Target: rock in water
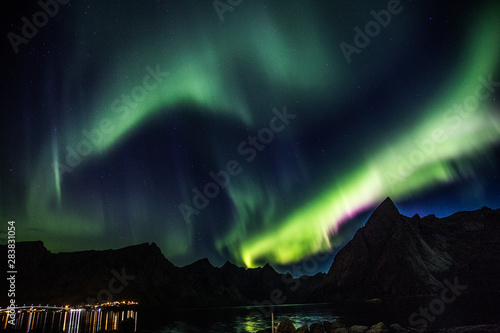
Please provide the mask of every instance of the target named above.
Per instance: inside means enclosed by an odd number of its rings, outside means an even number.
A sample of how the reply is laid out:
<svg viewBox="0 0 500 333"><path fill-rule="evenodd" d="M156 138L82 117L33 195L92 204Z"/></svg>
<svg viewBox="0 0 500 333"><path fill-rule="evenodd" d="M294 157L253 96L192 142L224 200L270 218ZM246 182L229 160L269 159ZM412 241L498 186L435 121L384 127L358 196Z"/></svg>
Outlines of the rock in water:
<svg viewBox="0 0 500 333"><path fill-rule="evenodd" d="M390 330L390 332L397 333L402 332L406 332L408 331L399 325L400 324L394 323L396 324L391 324L389 328Z"/></svg>
<svg viewBox="0 0 500 333"><path fill-rule="evenodd" d="M295 333L296 330L294 325L291 320L288 319L284 321L279 323L277 326L276 333Z"/></svg>
<svg viewBox="0 0 500 333"><path fill-rule="evenodd" d="M295 333L310 333L310 332L307 325L305 325L301 327L296 330Z"/></svg>
<svg viewBox="0 0 500 333"><path fill-rule="evenodd" d="M324 333L325 331L324 327L322 323L315 323L311 325L310 332L313 333Z"/></svg>
<svg viewBox="0 0 500 333"><path fill-rule="evenodd" d="M380 322L376 324L371 326L367 333L384 333L389 332L389 331L386 326L383 322Z"/></svg>
<svg viewBox="0 0 500 333"><path fill-rule="evenodd" d="M367 331L368 329L368 327L367 326L355 325L353 326L351 326L349 330L349 333L363 333Z"/></svg>

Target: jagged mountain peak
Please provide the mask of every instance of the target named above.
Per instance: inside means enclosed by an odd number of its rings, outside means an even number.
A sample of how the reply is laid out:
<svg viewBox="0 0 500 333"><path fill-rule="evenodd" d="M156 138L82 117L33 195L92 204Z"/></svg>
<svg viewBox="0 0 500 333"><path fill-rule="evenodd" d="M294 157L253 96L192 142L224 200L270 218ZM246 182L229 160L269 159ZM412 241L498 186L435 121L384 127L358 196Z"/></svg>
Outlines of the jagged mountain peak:
<svg viewBox="0 0 500 333"><path fill-rule="evenodd" d="M193 263L193 264L198 265L213 267L214 267L211 263L208 258L203 258L201 259L200 259Z"/></svg>
<svg viewBox="0 0 500 333"><path fill-rule="evenodd" d="M184 268L194 268L204 270L206 270L214 268L214 267L210 262L208 258L203 258L198 260L193 263L183 267Z"/></svg>
<svg viewBox="0 0 500 333"><path fill-rule="evenodd" d="M377 208L372 215L384 215L384 216L400 214L399 211L392 200L388 196Z"/></svg>
<svg viewBox="0 0 500 333"><path fill-rule="evenodd" d="M404 218L399 211L391 199L388 196L373 212L367 221L365 225L367 229L378 229L382 228L385 233L391 230L394 223L404 220Z"/></svg>
<svg viewBox="0 0 500 333"><path fill-rule="evenodd" d="M268 263L267 263L263 266L262 270L264 271L268 271L273 273L277 273L275 269Z"/></svg>
<svg viewBox="0 0 500 333"><path fill-rule="evenodd" d="M237 269L237 266L229 261L226 261L222 267L220 268L234 268L236 267Z"/></svg>
<svg viewBox="0 0 500 333"><path fill-rule="evenodd" d="M222 266L221 267L222 270L227 271L245 271L245 268L241 267L238 266L234 264L229 261L225 261L227 262Z"/></svg>
<svg viewBox="0 0 500 333"><path fill-rule="evenodd" d="M384 295L412 295L436 292L440 290L444 278L457 275L474 280L477 289L486 288L497 284L496 280L486 280L484 276L493 277L498 271L498 259L490 253L499 253L497 240L500 234L500 210L483 210L456 213L448 217L439 219L432 215L422 218L416 215L411 219L400 214L388 197L373 213L364 227L359 230L352 239L338 252L328 273L325 285L331 287L338 294L378 297Z"/></svg>

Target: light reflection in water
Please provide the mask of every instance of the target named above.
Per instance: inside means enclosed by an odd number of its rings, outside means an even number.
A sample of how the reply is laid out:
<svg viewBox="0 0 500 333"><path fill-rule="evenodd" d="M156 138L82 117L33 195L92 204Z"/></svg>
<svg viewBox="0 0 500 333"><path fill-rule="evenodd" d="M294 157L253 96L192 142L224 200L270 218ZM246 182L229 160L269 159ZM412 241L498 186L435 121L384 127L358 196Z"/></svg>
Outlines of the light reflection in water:
<svg viewBox="0 0 500 333"><path fill-rule="evenodd" d="M137 332L137 311L133 310L108 310L100 308L98 309L73 309L53 311L55 310L33 308L29 309L17 310L15 325L14 327L8 324L9 317L7 311L0 312L0 326L4 329L9 329L13 328L23 332L29 332L35 330L44 333L56 332L75 333L96 333L103 330L118 330L122 322L127 321L128 325L122 332Z"/></svg>
<svg viewBox="0 0 500 333"><path fill-rule="evenodd" d="M202 309L187 309L174 311L160 312L153 314L154 315L145 313L144 316L148 315L148 319L144 319L147 324L151 324L154 318L162 318L150 331L158 333L217 333L221 332L230 333L257 332L261 330L267 330L271 328L271 309L268 307L264 308L257 306L251 306L247 307L224 308ZM292 321L296 328L305 325L326 321L341 320L341 316L329 305L291 305L287 306L273 306L272 312L274 313L274 327L279 322L288 319Z"/></svg>

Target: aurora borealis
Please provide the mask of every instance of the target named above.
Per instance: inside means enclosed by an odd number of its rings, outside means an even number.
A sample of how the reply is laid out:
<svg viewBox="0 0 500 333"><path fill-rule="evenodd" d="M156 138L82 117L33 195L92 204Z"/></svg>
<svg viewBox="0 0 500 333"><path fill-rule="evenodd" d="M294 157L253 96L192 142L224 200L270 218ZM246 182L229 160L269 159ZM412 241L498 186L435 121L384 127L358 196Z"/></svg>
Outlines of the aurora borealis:
<svg viewBox="0 0 500 333"><path fill-rule="evenodd" d="M116 248L144 242L156 242L169 260L181 266L207 256L215 266L229 261L252 268L268 263L284 267L345 244L365 220L361 219L389 195L404 215L432 213L442 217L457 211L500 206L500 181L497 172L500 161L500 66L500 5L488 0L469 5L446 1L438 5L401 1L402 10L347 62L340 43L355 44L355 34L375 17L369 13L388 9L388 2L362 2L244 1L224 12L222 21L211 1L122 1L106 3L83 0L60 5L57 13L15 53L9 39L4 37L2 76L2 140L0 172L0 216L17 221L18 240L42 240L50 251ZM237 163L225 186L211 187L216 193L202 209L194 207L193 196L214 180L213 175L227 169L231 161ZM42 8L35 2L29 7L12 4L3 36L11 32L22 34L23 17L29 18ZM287 124L275 117L285 110L295 116ZM186 222L179 205L197 210ZM318 269L328 269L330 261Z"/></svg>

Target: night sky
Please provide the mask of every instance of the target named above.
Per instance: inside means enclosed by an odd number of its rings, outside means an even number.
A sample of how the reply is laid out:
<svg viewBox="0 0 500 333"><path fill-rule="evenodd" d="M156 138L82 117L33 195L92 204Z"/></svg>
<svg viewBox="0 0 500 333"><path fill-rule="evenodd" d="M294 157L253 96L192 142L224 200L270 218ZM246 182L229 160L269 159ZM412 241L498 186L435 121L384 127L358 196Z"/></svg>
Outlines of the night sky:
<svg viewBox="0 0 500 333"><path fill-rule="evenodd" d="M346 244L380 202L389 195L403 214L446 216L457 211L500 207L500 19L500 4L496 1L426 3L418 1L266 1L262 0L224 1L130 1L49 1L44 15L36 0L4 5L8 14L2 25L0 189L1 242L6 243L7 220L16 220L17 240L42 240L52 252L116 248L153 241L175 265L185 265L206 256L216 266L228 261L253 268L268 262L282 270ZM327 271L333 259L332 253L318 263L312 270Z"/></svg>

